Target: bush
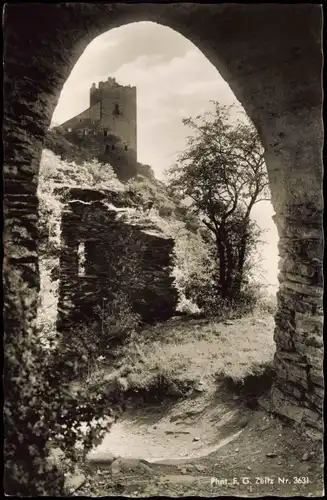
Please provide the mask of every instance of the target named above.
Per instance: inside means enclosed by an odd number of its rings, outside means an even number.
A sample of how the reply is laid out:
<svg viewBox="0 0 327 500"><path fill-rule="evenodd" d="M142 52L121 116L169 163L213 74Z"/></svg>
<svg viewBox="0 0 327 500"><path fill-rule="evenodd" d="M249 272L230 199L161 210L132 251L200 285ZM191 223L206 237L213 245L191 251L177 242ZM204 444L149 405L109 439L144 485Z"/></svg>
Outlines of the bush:
<svg viewBox="0 0 327 500"><path fill-rule="evenodd" d="M79 363L72 360L70 345L66 347L64 342L59 342L51 349L43 349L36 331L27 336L16 336L13 342L6 341L4 390L7 395L4 408L5 440L5 463L4 480L6 493L11 495L28 496L41 496L45 495L64 496L64 478L61 470L49 458L51 445L58 448L69 458L73 466L79 455L76 445L81 442L84 456L94 443L109 427L110 423L105 417L111 417L120 411L120 401L109 397L101 391L86 392L83 388L75 393L70 390L70 384L76 377L79 370ZM81 429L82 423L86 428ZM25 464L29 464L28 470Z"/></svg>
<svg viewBox="0 0 327 500"><path fill-rule="evenodd" d="M12 290L19 291L24 285L18 270L7 284L6 327L4 362L4 391L6 395L4 410L5 441L4 446L4 482L7 495L32 496L65 496L63 471L50 458L51 446L61 449L72 465L80 458L80 452L76 446L81 444L83 456L95 444L108 429L115 414L119 413L122 405L119 394L108 394L101 388L72 390L72 382L76 380L87 366L88 358L79 354L79 345L75 346L73 336L69 340L69 331L64 338L56 335L51 322L45 321L46 311L39 322L47 342L40 342L39 331L31 325L23 331L18 321L9 314L11 310L19 311L20 317L26 317L26 297L16 297ZM61 202L54 196L53 189L56 185L87 186L115 189L122 189L110 166L101 166L95 160L79 166L60 159L50 151L43 151L40 169L38 196L40 201L39 225L41 249L47 262L43 267L48 268L49 260L57 257L57 250L60 243L60 228ZM86 327L81 332L81 339L86 330L91 335L93 329ZM15 297L15 307L9 302Z"/></svg>
<svg viewBox="0 0 327 500"><path fill-rule="evenodd" d="M107 361L111 354L114 346L125 341L136 329L140 321L140 317L132 311L131 307L128 303L125 296L121 294L114 298L112 302L105 303L104 307L98 305L95 309L96 318L87 324L82 323L70 331L68 335L62 338L60 344L59 351L65 354L69 362L73 362L75 367L74 372L75 379L84 380L90 376L94 371L99 370L101 365L100 360Z"/></svg>
<svg viewBox="0 0 327 500"><path fill-rule="evenodd" d="M112 301L105 301L104 306L97 306L95 311L99 320L101 333L99 333L101 348L107 350L113 341L123 341L134 332L141 319L139 315L133 312L132 307L126 296L123 292L117 292Z"/></svg>

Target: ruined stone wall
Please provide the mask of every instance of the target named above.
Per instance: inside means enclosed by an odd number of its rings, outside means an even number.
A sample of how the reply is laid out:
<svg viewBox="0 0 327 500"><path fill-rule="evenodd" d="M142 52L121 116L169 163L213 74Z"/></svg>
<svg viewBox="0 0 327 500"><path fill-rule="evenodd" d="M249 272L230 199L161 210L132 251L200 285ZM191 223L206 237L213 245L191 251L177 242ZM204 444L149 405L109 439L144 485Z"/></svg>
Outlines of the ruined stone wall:
<svg viewBox="0 0 327 500"><path fill-rule="evenodd" d="M86 127L92 128L93 130L97 130L98 123L100 120L100 105L101 104L97 103L79 114L60 125L61 130L67 132L69 128L73 130L78 129L82 129Z"/></svg>
<svg viewBox="0 0 327 500"><path fill-rule="evenodd" d="M110 142L109 137L116 137L116 142L121 142L122 147L125 151L129 151L135 162L137 159L137 110L136 87L126 86L119 85L114 79L108 78L108 82L99 82L98 87L92 86L90 93L90 107L81 113L65 122L60 126L61 130L67 134L67 137L82 136L86 134L91 135L96 135L99 147L103 144Z"/></svg>
<svg viewBox="0 0 327 500"><path fill-rule="evenodd" d="M143 320L149 322L166 319L174 314L178 296L174 286L174 279L171 275L172 267L173 240L165 236L140 220L134 225L122 220L129 209L106 205L112 198L110 194L74 189L71 194L66 192L65 196L70 198L62 214L61 230L60 278L58 312L58 329L62 331L81 322L94 321L94 307L102 304L104 299L110 301L116 290L120 291L119 282L122 278L117 270L117 264L124 250L127 258L135 265L139 266L139 270L128 286L134 311L141 315ZM78 246L83 242L85 246L85 274L79 275Z"/></svg>
<svg viewBox="0 0 327 500"><path fill-rule="evenodd" d="M283 219L283 227L279 224L280 234L279 250L282 257L279 266L281 270L279 277L280 288L277 294L278 308L275 318L276 324L274 338L276 343L275 366L277 376L272 391L271 409L280 415L290 420L302 431L311 437L319 439L322 435L323 424L322 417L324 390L323 365L323 310L322 303L323 281L322 265L323 251L322 212L316 210L316 206L301 204L291 209Z"/></svg>

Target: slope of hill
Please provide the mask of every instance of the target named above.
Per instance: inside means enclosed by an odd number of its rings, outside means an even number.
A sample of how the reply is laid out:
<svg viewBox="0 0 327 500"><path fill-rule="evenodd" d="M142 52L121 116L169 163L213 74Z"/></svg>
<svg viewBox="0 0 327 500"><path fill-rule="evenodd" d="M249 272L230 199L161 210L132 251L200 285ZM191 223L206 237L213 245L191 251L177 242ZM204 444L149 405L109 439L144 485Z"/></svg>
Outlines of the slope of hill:
<svg viewBox="0 0 327 500"><path fill-rule="evenodd" d="M89 137L84 138L82 142L78 136L72 136L69 140L60 127L56 127L49 130L46 136L44 147L52 151L63 159L70 162L74 161L78 165L83 164L84 162L93 160L94 158L103 164L108 163L112 166L115 173L120 181L125 182L137 175L141 175L149 179L154 179L154 174L151 167L135 161L124 149L119 139L115 137L116 147L115 152L110 149L104 154L99 154L99 145L96 139ZM117 155L117 149L119 152Z"/></svg>

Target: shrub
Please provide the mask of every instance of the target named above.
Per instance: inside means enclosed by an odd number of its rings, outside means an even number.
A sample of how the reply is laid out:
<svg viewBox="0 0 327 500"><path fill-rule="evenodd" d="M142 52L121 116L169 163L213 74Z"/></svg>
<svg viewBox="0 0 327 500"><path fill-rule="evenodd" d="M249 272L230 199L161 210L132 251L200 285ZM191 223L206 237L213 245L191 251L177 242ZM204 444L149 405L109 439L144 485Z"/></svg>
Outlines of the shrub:
<svg viewBox="0 0 327 500"><path fill-rule="evenodd" d="M104 417L111 417L120 411L121 403L119 397L115 395L108 396L102 389L95 387L89 392L82 388L73 392L71 385L85 368L85 359L81 356L73 357L75 350L74 342L67 342L67 338L62 338L56 335L50 323L41 318L40 324L51 348L46 348L40 340L39 331L30 324L23 332L19 323L9 312L16 309L22 317L26 317L26 298L13 295L12 290L21 290L22 284L18 270L7 284L6 324L5 331L11 334L9 339L5 337L4 374L4 391L6 395L4 410L5 441L4 446L5 465L4 480L6 493L10 495L37 496L49 495L58 496L65 496L63 471L49 458L51 445L60 448L73 464L80 454L75 445L80 444L84 455L109 427L111 421ZM122 189L110 166L102 166L93 161L78 167L74 164L61 159L50 151L43 151L41 160L38 193L40 204L40 248L47 259L56 255L60 234L58 230L60 226L61 203L53 194L53 188L57 185L93 186L116 189ZM14 296L16 303L14 308L10 302Z"/></svg>
<svg viewBox="0 0 327 500"><path fill-rule="evenodd" d="M99 438L108 428L110 422L103 420L107 416L111 417L120 409L119 401L108 397L105 393L95 390L91 393L81 390L74 392L70 390L71 381L75 379L79 369L78 362L71 361L71 349L63 347L65 343L57 343L53 349L43 349L36 331L27 336L16 336L12 343L6 342L4 391L7 395L4 408L5 440L5 465L4 480L6 493L11 495L36 496L49 495L64 496L64 478L61 471L49 458L51 445L62 450L72 463L77 460L76 443L82 443L82 453L86 453L94 442L95 437ZM82 423L85 427L83 433L81 427ZM15 354L21 352L21 357Z"/></svg>
<svg viewBox="0 0 327 500"><path fill-rule="evenodd" d="M108 349L113 340L118 341L122 341L132 333L140 322L140 316L132 311L132 307L126 295L122 292L117 292L112 301L105 301L103 306L97 306L95 311L99 320L101 333L99 335L101 342L102 349Z"/></svg>
<svg viewBox="0 0 327 500"><path fill-rule="evenodd" d="M112 301L104 302L104 306L96 306L95 311L95 319L86 324L82 323L72 329L67 336L62 337L59 350L75 366L73 376L78 379L84 380L90 376L94 371L99 370L101 365L100 360L107 361L111 354L114 346L125 341L136 329L140 321L140 317L132 311L132 309L126 298L123 294L118 294Z"/></svg>

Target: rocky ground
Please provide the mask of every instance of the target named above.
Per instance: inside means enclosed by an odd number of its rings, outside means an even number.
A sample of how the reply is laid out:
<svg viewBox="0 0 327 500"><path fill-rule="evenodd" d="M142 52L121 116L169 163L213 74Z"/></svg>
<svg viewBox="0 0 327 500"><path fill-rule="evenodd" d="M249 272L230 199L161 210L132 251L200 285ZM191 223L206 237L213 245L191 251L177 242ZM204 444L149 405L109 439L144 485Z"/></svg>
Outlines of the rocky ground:
<svg viewBox="0 0 327 500"><path fill-rule="evenodd" d="M183 354L183 368L189 364L189 371L206 374L190 395L181 399L152 404L130 399L123 417L113 426L101 445L90 453L87 460L72 477L66 479L72 496L129 496L133 497L168 496L229 496L262 497L267 495L280 496L323 496L323 460L321 443L311 441L265 411L267 396L267 391L255 378L249 393L214 377L208 362L216 366L217 358L213 355L217 348L215 339L218 333L221 347L219 357L224 359L224 374L246 373L250 366L247 358L255 360L265 341L266 329L272 327L272 319L256 317L226 323L212 329L212 338L206 334L205 339L211 346L203 346L204 339L198 334L197 345L199 352L193 351L194 364L187 362L188 358ZM174 352L167 357L168 343L158 346L171 365L176 356L176 349L183 353L190 340L183 330L183 342L175 342ZM254 331L257 342L252 346L244 340L246 332L252 339ZM253 392L261 392L259 399L253 399ZM266 353L267 362L270 355L270 346ZM205 364L206 351L209 358ZM231 340L233 332L235 345Z"/></svg>
<svg viewBox="0 0 327 500"><path fill-rule="evenodd" d="M243 416L242 431L236 438L208 456L196 459L185 458L178 461L167 460L157 463L152 463L142 459L129 458L116 458L108 452L97 460L89 461L79 477L75 477L77 489L72 495L101 496L115 496L120 495L136 497L159 496L188 496L192 495L205 496L237 496L260 497L267 495L284 496L323 496L321 446L298 435L288 427L277 421L268 417L263 410L245 412Z"/></svg>

